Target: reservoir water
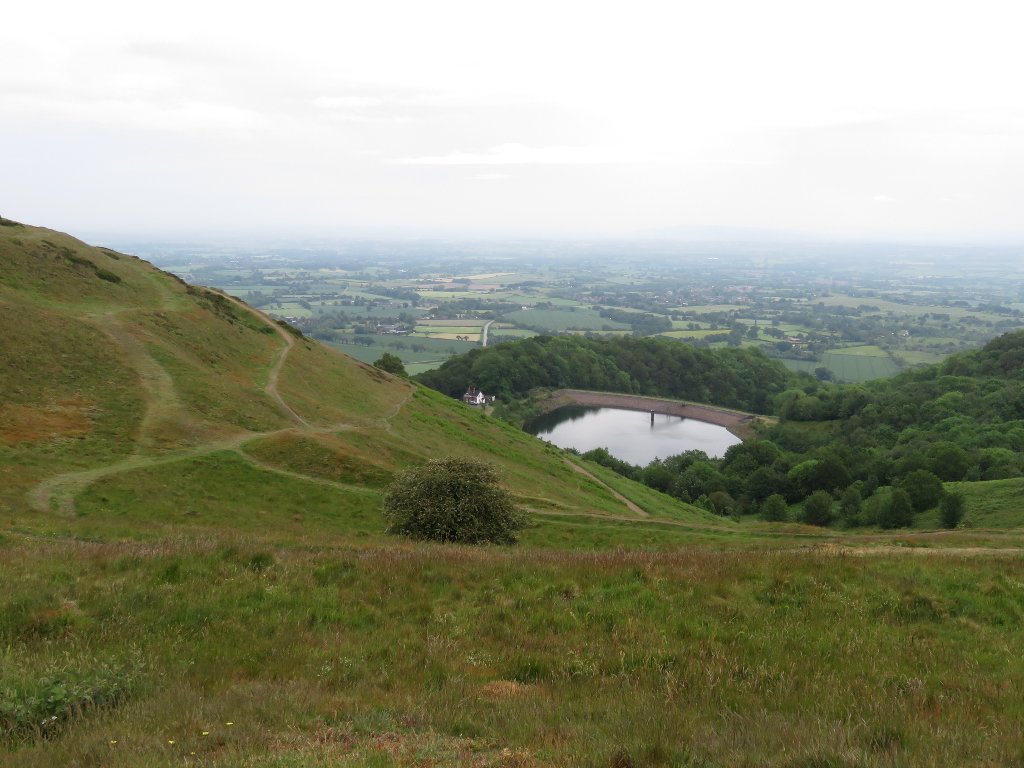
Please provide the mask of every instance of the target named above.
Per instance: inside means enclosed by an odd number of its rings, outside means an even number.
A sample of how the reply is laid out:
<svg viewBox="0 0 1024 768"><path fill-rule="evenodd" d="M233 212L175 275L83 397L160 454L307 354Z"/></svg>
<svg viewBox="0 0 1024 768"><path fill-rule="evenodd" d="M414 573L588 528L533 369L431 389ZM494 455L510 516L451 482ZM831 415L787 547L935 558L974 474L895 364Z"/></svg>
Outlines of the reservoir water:
<svg viewBox="0 0 1024 768"><path fill-rule="evenodd" d="M526 431L560 447L576 449L582 453L600 447L606 448L616 458L637 465L644 466L656 458L664 458L691 450L702 450L711 457L721 457L730 446L742 441L723 427L705 422L674 416L655 414L652 422L650 412L601 407L565 406L536 418L523 427Z"/></svg>

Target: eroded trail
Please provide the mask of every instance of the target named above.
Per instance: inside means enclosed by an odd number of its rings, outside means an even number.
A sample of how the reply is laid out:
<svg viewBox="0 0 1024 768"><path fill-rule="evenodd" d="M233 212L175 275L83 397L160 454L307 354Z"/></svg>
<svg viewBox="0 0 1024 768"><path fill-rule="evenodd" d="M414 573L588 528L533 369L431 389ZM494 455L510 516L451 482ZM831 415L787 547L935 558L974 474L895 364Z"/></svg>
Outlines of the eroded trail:
<svg viewBox="0 0 1024 768"><path fill-rule="evenodd" d="M310 423L294 410L283 398L278 389L278 382L280 373L284 365L288 355L294 347L295 341L291 333L265 315L243 304L238 300L232 297L227 297L231 301L247 310L255 313L274 328L278 336L284 341L285 346L279 353L269 373L265 390L267 394L276 402L284 413L297 424L311 429Z"/></svg>
<svg viewBox="0 0 1024 768"><path fill-rule="evenodd" d="M623 503L628 509L639 517L645 518L649 517L649 513L644 510L632 501L605 483L600 479L585 469L576 464L569 459L565 459L566 463L576 472L591 480L606 490L615 498Z"/></svg>
<svg viewBox="0 0 1024 768"><path fill-rule="evenodd" d="M135 450L130 456L105 466L67 472L48 478L29 491L27 500L35 510L66 515L75 514L74 499L87 487L99 480L120 473L194 458L225 450L235 450L259 468L323 484L334 484L328 481L291 472L256 460L241 449L244 443L296 431L314 434L325 434L356 428L346 422L324 427L314 427L287 403L278 390L279 375L296 343L293 335L262 313L231 297L226 297L245 311L252 312L273 328L284 344L269 369L264 391L295 426L260 432L239 430L225 436L223 428L197 421L182 404L171 374L152 356L148 345L156 342L141 332L124 324L122 316L135 310L99 314L88 318L120 348L127 362L137 372L145 395L146 409L139 427ZM162 450L157 437L168 423L172 423L179 434L184 430L197 440L196 444L186 448ZM390 422L401 410L412 394L412 389L382 421L382 428L390 430Z"/></svg>

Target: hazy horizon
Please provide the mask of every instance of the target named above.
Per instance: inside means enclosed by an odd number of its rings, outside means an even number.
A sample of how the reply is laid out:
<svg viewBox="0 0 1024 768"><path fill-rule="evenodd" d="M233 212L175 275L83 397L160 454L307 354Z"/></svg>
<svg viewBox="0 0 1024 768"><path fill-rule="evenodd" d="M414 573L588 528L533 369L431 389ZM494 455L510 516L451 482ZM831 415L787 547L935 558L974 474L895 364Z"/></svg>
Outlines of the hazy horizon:
<svg viewBox="0 0 1024 768"><path fill-rule="evenodd" d="M329 8L301 0L284 9L184 1L162 10L109 0L86 6L59 0L42 6L23 4L6 10L0 32L0 138L5 154L0 183L0 215L86 237L230 239L435 238L809 240L817 241L1024 244L1024 94L1015 79L1024 66L1011 3L985 1L959 7L869 1L848 7L803 0L770 4L741 0L712 4L640 2L630 6L575 2L480 6L470 2L400 3Z"/></svg>

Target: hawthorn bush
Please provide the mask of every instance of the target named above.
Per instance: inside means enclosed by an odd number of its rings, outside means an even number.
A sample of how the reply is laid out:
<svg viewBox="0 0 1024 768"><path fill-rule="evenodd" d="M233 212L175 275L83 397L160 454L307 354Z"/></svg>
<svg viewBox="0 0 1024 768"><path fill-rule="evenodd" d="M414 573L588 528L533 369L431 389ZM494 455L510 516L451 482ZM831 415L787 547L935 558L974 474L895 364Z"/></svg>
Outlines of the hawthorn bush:
<svg viewBox="0 0 1024 768"><path fill-rule="evenodd" d="M498 471L493 465L476 459L453 457L447 457L429 461L422 465L399 473L384 493L384 514L389 524L387 532L427 540L475 544L483 543L512 544L516 542L516 532L526 524L525 514L517 508L508 492L499 485Z"/></svg>

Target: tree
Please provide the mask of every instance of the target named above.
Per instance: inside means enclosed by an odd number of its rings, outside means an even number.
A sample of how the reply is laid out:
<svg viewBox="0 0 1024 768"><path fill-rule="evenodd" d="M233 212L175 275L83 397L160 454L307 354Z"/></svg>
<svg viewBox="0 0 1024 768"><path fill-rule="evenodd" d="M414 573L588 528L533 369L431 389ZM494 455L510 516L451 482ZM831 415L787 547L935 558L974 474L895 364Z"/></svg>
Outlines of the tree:
<svg viewBox="0 0 1024 768"><path fill-rule="evenodd" d="M804 522L812 525L825 526L831 521L832 515L833 500L831 495L825 491L816 491L804 502L803 519Z"/></svg>
<svg viewBox="0 0 1024 768"><path fill-rule="evenodd" d="M951 492L943 495L940 504L940 516L943 526L950 529L955 528L963 518L965 513L965 500L962 494L957 492Z"/></svg>
<svg viewBox="0 0 1024 768"><path fill-rule="evenodd" d="M782 496L778 494L771 494L764 502L761 509L762 518L766 521L775 522L785 521L788 516L788 506Z"/></svg>
<svg viewBox="0 0 1024 768"><path fill-rule="evenodd" d="M942 441L932 445L927 452L929 467L934 474L944 481L957 481L962 480L970 468L971 462L966 452L960 446L948 441Z"/></svg>
<svg viewBox="0 0 1024 768"><path fill-rule="evenodd" d="M922 469L908 473L898 485L909 495L911 503L915 512L920 512L935 507L939 502L943 494L943 486L941 480L930 471Z"/></svg>
<svg viewBox="0 0 1024 768"><path fill-rule="evenodd" d="M862 503L862 496L856 483L846 489L843 493L840 500L840 513L843 520L847 527L854 527L859 523L859 519Z"/></svg>
<svg viewBox="0 0 1024 768"><path fill-rule="evenodd" d="M455 457L446 457L429 461L422 465L399 473L386 491L384 497L384 514L389 524L387 532L443 542L513 544L516 540L516 532L526 525L526 515L515 506L510 494L500 486L497 469L491 464L475 459Z"/></svg>
<svg viewBox="0 0 1024 768"><path fill-rule="evenodd" d="M373 366L379 369L398 376L406 376L407 374L401 359L392 353L384 352L380 358L373 363Z"/></svg>
<svg viewBox="0 0 1024 768"><path fill-rule="evenodd" d="M903 488L896 488L891 493L889 502L879 515L879 525L883 528L892 528L909 527L913 520L913 507L910 496Z"/></svg>
<svg viewBox="0 0 1024 768"><path fill-rule="evenodd" d="M725 491L715 491L709 494L708 499L714 513L723 516L729 515L735 507L735 501L730 494Z"/></svg>

